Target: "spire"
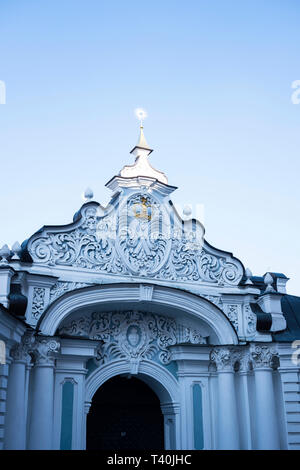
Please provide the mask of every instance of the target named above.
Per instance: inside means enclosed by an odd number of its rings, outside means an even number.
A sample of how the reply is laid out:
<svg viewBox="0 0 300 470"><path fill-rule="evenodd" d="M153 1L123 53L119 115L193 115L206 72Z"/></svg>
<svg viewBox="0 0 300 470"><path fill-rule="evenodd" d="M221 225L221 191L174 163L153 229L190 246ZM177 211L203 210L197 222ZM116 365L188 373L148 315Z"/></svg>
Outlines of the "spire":
<svg viewBox="0 0 300 470"><path fill-rule="evenodd" d="M138 142L136 146L137 147L146 149L150 150L150 148L147 143L146 139L144 135L143 129L143 125L141 123L140 128L140 133Z"/></svg>
<svg viewBox="0 0 300 470"><path fill-rule="evenodd" d="M136 146L129 152L135 156L135 161L133 165L127 165L123 167L119 174L122 177L127 177L125 178L142 176L156 179L164 184L168 184L167 178L165 174L153 168L150 164L148 160L149 155L153 151L148 145L144 135L143 128L143 120L147 117L147 112L140 108L135 110L136 115L140 121L140 132L139 139Z"/></svg>
<svg viewBox="0 0 300 470"><path fill-rule="evenodd" d="M147 155L148 155L153 151L149 146L144 135L143 126L143 120L147 117L147 113L144 109L139 108L135 110L136 117L137 116L140 121L140 132L138 141L136 146L132 149L130 153L132 153L137 154L136 150L141 149L147 150L148 151Z"/></svg>

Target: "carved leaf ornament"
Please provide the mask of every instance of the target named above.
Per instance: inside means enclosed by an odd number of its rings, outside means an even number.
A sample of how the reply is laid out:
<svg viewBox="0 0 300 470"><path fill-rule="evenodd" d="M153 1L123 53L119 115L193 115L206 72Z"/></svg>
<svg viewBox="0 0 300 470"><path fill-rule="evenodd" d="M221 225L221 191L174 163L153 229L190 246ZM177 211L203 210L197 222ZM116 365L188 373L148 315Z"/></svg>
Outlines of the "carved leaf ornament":
<svg viewBox="0 0 300 470"><path fill-rule="evenodd" d="M168 347L180 343L206 344L206 339L202 336L201 332L187 326L177 324L175 320L167 317L154 314L137 311L127 311L125 312L95 312L87 316L72 320L68 323L59 329L59 334L75 337L83 337L100 341L100 346L98 350L97 362L101 364L117 358L123 358L131 360L151 359L157 355L159 361L164 364L169 364L171 357Z"/></svg>

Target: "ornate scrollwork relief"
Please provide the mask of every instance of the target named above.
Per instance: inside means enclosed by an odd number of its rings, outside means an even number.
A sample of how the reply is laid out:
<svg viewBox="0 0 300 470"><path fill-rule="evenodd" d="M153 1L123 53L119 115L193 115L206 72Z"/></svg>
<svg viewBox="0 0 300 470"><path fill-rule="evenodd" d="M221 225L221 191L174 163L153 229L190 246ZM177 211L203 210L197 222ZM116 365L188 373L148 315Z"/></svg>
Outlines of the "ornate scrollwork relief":
<svg viewBox="0 0 300 470"><path fill-rule="evenodd" d="M239 327L238 316L239 308L238 310L238 305L234 304L228 304L225 312L227 316L237 332L238 332Z"/></svg>
<svg viewBox="0 0 300 470"><path fill-rule="evenodd" d="M170 250L171 246L170 238L168 233L163 233L167 225L163 222L166 215L158 203L150 196L137 194L131 197L127 200L125 209L122 210L119 217L119 224L117 234L117 241L116 246L131 273L134 274L144 276L155 274L165 262Z"/></svg>
<svg viewBox="0 0 300 470"><path fill-rule="evenodd" d="M238 347L234 346L230 347L226 346L227 347L216 347L211 351L210 358L211 364L215 364L216 367L219 372L226 371L234 372L247 373L251 370L251 357L248 348Z"/></svg>
<svg viewBox="0 0 300 470"><path fill-rule="evenodd" d="M15 345L12 349L10 353L11 356L14 361L19 362L28 362L33 351L35 347L35 341L34 332L32 331L26 331L22 337L21 342Z"/></svg>
<svg viewBox="0 0 300 470"><path fill-rule="evenodd" d="M201 253L200 260L200 267L201 273L204 279L210 281L215 281L222 285L235 283L240 274L237 265L233 263L228 262L225 257L220 257L209 254L204 248Z"/></svg>
<svg viewBox="0 0 300 470"><path fill-rule="evenodd" d="M193 244L190 240L173 238L170 258L167 262L155 277L159 279L162 278L181 281L205 281L209 283L215 283L219 285L231 285L238 284L242 274L238 264L230 263L224 258L209 253L206 247L199 248L197 243Z"/></svg>
<svg viewBox="0 0 300 470"><path fill-rule="evenodd" d="M223 310L223 305L222 301L221 296L217 296L205 294L201 293L200 296L208 300L214 304L222 310Z"/></svg>
<svg viewBox="0 0 300 470"><path fill-rule="evenodd" d="M252 360L249 350L248 349L242 349L238 359L239 365L239 372L242 373L246 374L250 371L251 371L253 367Z"/></svg>
<svg viewBox="0 0 300 470"><path fill-rule="evenodd" d="M110 219L104 223L103 221L98 224L99 220L97 213L97 209L93 204L93 207L87 207L83 210L81 222L76 228L62 232L47 231L46 236L39 237L31 242L29 249L31 255L34 261L52 266L59 266L60 265L91 269L111 273L126 273L126 268L120 261L114 248L114 240L110 238L109 234L106 230Z"/></svg>
<svg viewBox="0 0 300 470"><path fill-rule="evenodd" d="M34 262L51 266L72 266L76 268L94 270L104 273L129 276L133 275L155 279L209 283L219 285L238 285L243 275L243 268L240 262L228 254L219 251L197 238L197 234L192 230L184 231L178 222L172 224L170 216L164 205L157 203L151 196L138 193L125 200L120 199L107 213L99 211L96 203L85 204L81 212L81 219L70 226L60 229L46 229L41 233L35 235L28 241L28 250Z"/></svg>
<svg viewBox="0 0 300 470"><path fill-rule="evenodd" d="M97 362L101 364L117 358L124 358L139 361L142 359L150 359L157 355L160 362L167 365L170 361L171 355L167 347L183 342L197 344L205 344L206 342L200 331L191 328L187 326L177 324L175 320L164 316L136 311L129 311L125 312L95 312L90 315L73 320L59 329L59 335L80 336L96 340L100 340L100 346L98 351Z"/></svg>
<svg viewBox="0 0 300 470"><path fill-rule="evenodd" d="M60 343L54 338L45 338L41 337L36 339L32 351L35 361L36 365L54 365L55 358L60 348Z"/></svg>
<svg viewBox="0 0 300 470"><path fill-rule="evenodd" d="M36 319L39 319L45 308L45 297L46 289L42 287L34 287L33 291L32 310L32 317Z"/></svg>
<svg viewBox="0 0 300 470"><path fill-rule="evenodd" d="M246 324L246 330L248 334L252 334L255 333L256 329L257 318L255 314L251 309L251 308L249 304L245 304L244 307L244 316Z"/></svg>
<svg viewBox="0 0 300 470"><path fill-rule="evenodd" d="M234 368L234 364L236 361L235 349L234 348L226 347L216 347L211 351L210 356L210 361L216 365L218 371L229 371L233 372Z"/></svg>
<svg viewBox="0 0 300 470"><path fill-rule="evenodd" d="M273 369L279 366L279 357L278 353L274 347L263 344L251 343L250 345L245 347L241 346L217 346L213 348L210 354L210 358L211 364L215 364L218 372L238 372L241 374L247 374L253 370L262 368Z"/></svg>
<svg viewBox="0 0 300 470"><path fill-rule="evenodd" d="M266 345L260 344L252 344L250 347L250 353L252 361L254 368L273 368L277 358L278 358L278 352L272 347Z"/></svg>
<svg viewBox="0 0 300 470"><path fill-rule="evenodd" d="M81 288L86 287L91 285L91 284L79 282L58 281L51 287L50 292L50 303L54 302L57 298L63 295L67 292Z"/></svg>
<svg viewBox="0 0 300 470"><path fill-rule="evenodd" d="M15 345L11 351L10 350L10 355L15 362L22 362L26 363L29 359L30 357L28 349L25 343L24 342L20 342L22 343Z"/></svg>
<svg viewBox="0 0 300 470"><path fill-rule="evenodd" d="M51 337L35 336L34 331L27 331L22 338L21 343L17 345L12 349L11 354L14 361L20 361L27 362L30 356L36 365L53 365L54 363L56 353L60 350L60 342L55 338Z"/></svg>

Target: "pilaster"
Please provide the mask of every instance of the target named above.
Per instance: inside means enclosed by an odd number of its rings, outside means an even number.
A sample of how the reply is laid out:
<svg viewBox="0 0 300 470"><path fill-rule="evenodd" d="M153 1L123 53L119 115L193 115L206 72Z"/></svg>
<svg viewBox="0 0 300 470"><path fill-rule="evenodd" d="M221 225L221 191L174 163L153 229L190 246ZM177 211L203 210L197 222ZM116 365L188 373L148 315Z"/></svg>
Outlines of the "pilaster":
<svg viewBox="0 0 300 470"><path fill-rule="evenodd" d="M218 443L217 448L221 450L224 449L240 449L239 429L237 411L237 406L235 385L234 376L234 366L236 359L236 349L232 347L217 347L212 350L210 358L216 364L218 376Z"/></svg>
<svg viewBox="0 0 300 470"><path fill-rule="evenodd" d="M300 403L299 399L300 393L300 341L296 341L293 343L281 343L277 345L277 349L280 359L280 367L278 368L281 384L283 400L284 418L284 429L286 437L286 445L288 449L295 450L300 450Z"/></svg>
<svg viewBox="0 0 300 470"><path fill-rule="evenodd" d="M26 291L28 299L28 303L26 311L26 319L27 323L34 327L35 327L39 319L44 311L48 305L50 301L50 288L54 285L58 278L54 276L50 276L34 274L26 274Z"/></svg>
<svg viewBox="0 0 300 470"><path fill-rule="evenodd" d="M30 359L28 346L30 342L29 337L25 334L22 339L22 342L13 347L10 353L12 360L10 365L7 395L7 410L5 432L5 448L12 450L12 449L21 450L26 448L26 408L25 404L26 386L26 365Z"/></svg>
<svg viewBox="0 0 300 470"><path fill-rule="evenodd" d="M74 389L73 414L72 421L72 449L75 450L85 449L86 445L86 418L83 404L85 401L85 377L87 373L86 364L89 359L95 357L97 349L99 345L97 341L95 341L73 338L75 339L61 339L61 345L60 354L56 362L55 377L54 407L55 413L54 417L53 444L53 449L60 449L61 426L63 409L62 400L62 392L64 383L70 381L73 383Z"/></svg>
<svg viewBox="0 0 300 470"><path fill-rule="evenodd" d="M256 417L255 448L262 450L275 450L280 448L277 413L275 401L275 397L273 381L273 371L274 361L278 354L273 346L268 346L264 344L251 344L250 349L250 353L253 365L255 377L256 403Z"/></svg>
<svg viewBox="0 0 300 470"><path fill-rule="evenodd" d="M201 388L202 402L202 425L204 444L204 449L212 449L212 426L210 408L209 377L208 369L210 353L210 347L206 346L199 346L191 345L185 345L171 346L170 348L173 360L177 361L178 369L177 374L180 388L181 406L181 449L195 449L194 421L195 417L195 413L193 399L193 386L198 384Z"/></svg>
<svg viewBox="0 0 300 470"><path fill-rule="evenodd" d="M53 445L52 439L53 437L53 408L54 386L54 367L56 354L59 350L61 344L54 338L41 337L36 339L33 349L33 353L35 360L35 365L33 369L33 379L32 406L30 426L29 437L29 449L39 450L52 449Z"/></svg>

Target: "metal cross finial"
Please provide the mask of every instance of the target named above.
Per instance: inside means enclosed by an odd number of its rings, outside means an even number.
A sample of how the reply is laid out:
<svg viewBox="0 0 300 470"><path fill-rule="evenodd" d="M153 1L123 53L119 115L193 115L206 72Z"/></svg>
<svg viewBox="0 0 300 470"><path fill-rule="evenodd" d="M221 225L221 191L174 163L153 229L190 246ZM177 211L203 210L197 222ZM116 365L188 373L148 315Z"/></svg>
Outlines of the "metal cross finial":
<svg viewBox="0 0 300 470"><path fill-rule="evenodd" d="M135 114L139 120L140 122L140 127L143 128L143 122L146 117L147 117L147 113L144 109L140 108L136 108L138 109L135 109Z"/></svg>

